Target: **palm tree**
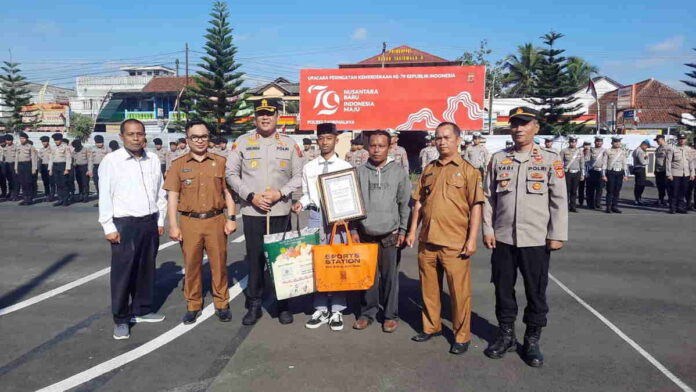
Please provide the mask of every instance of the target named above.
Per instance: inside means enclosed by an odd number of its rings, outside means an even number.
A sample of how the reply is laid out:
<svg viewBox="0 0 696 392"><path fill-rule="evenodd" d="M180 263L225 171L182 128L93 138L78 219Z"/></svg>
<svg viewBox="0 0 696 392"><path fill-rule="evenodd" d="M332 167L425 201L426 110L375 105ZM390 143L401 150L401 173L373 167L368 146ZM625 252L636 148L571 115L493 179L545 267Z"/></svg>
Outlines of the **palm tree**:
<svg viewBox="0 0 696 392"><path fill-rule="evenodd" d="M518 54L509 57L510 60L505 64L508 72L503 79L503 84L508 88L507 95L514 97L527 97L531 94L536 76L542 59L539 53L539 49L535 47L532 43L527 43L518 47Z"/></svg>
<svg viewBox="0 0 696 392"><path fill-rule="evenodd" d="M588 84L592 73L599 73L599 68L588 63L580 57L568 57L566 65L570 84L579 89Z"/></svg>

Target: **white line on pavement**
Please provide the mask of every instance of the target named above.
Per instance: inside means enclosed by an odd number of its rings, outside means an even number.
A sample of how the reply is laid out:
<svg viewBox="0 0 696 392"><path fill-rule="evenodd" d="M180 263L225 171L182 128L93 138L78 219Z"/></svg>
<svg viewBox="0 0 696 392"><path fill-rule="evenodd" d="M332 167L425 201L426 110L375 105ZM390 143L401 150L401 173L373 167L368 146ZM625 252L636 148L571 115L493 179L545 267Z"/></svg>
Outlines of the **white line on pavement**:
<svg viewBox="0 0 696 392"><path fill-rule="evenodd" d="M549 277L568 294L593 314L633 348L637 351L668 378L678 386L685 392L694 392L694 390L682 381L650 354L629 337L610 321L600 313L588 304L556 278L549 273Z"/></svg>
<svg viewBox="0 0 696 392"><path fill-rule="evenodd" d="M31 298L4 308L0 309L0 316L8 314L27 307L52 297L89 282L102 276L110 273L111 267L108 267L84 277ZM158 250L162 250L179 243L176 241L171 241L159 246ZM244 236L241 235L230 242L236 243L244 242Z"/></svg>
<svg viewBox="0 0 696 392"><path fill-rule="evenodd" d="M8 314L32 305L62 293L105 275L109 273L111 268L108 267L84 277L56 288L44 293L7 307L0 309L0 316ZM167 248L178 243L175 241L171 241L159 246L158 251Z"/></svg>
<svg viewBox="0 0 696 392"><path fill-rule="evenodd" d="M68 378L39 390L39 392L52 392L65 391L80 385L102 375L112 371L152 352L188 332L214 314L214 305L212 303L205 307L195 323L188 325L181 323L175 327L142 345L134 349ZM247 283L247 277L245 277L229 289L230 301L241 294Z"/></svg>

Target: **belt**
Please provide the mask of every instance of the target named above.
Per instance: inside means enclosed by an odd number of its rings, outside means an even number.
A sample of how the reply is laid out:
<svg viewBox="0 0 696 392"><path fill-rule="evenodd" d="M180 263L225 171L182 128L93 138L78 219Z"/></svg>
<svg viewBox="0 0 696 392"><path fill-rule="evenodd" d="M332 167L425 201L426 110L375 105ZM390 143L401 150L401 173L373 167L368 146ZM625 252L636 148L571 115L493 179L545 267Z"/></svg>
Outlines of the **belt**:
<svg viewBox="0 0 696 392"><path fill-rule="evenodd" d="M158 217L158 213L154 213L154 214L147 215L139 217L114 217L113 220L116 221L136 222L147 221L155 219Z"/></svg>
<svg viewBox="0 0 696 392"><path fill-rule="evenodd" d="M574 170L567 170L567 172L575 174L573 173L576 173L580 172L580 170L577 170L573 169Z"/></svg>
<svg viewBox="0 0 696 392"><path fill-rule="evenodd" d="M205 219L209 218L214 217L223 213L224 211L223 209L219 209L217 210L213 210L206 212L202 213L188 212L181 212L180 211L181 215L193 218L201 219Z"/></svg>
<svg viewBox="0 0 696 392"><path fill-rule="evenodd" d="M316 212L320 212L319 208L313 205L311 205L307 207L307 210L315 211Z"/></svg>

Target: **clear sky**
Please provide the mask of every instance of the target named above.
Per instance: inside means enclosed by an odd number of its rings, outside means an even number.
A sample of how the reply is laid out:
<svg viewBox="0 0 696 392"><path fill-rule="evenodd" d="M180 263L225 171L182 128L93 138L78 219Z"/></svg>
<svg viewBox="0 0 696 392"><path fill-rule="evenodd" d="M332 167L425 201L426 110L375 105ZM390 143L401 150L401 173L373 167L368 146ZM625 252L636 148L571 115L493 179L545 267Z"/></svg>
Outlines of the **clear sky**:
<svg viewBox="0 0 696 392"><path fill-rule="evenodd" d="M493 52L489 59L494 61L515 52L517 46L530 41L541 46L540 36L553 29L566 35L559 43L568 55L582 57L600 68L600 73L627 85L652 77L680 89L686 63L696 61L696 0L639 1L560 1L542 0L520 1L366 1L230 1L229 5L239 59L253 86L281 75L297 81L300 68L335 68L338 63L357 62L380 52L383 41L389 48L405 44L448 59L454 59L466 51L475 51L480 40L487 39ZM212 2L196 0L88 1L3 0L0 15L0 60L8 60L10 48L14 61L20 62L29 81L72 87L75 76L87 74L100 75L111 73L121 65L163 64L173 67L177 57L184 63L183 44L190 43L193 69L201 52Z"/></svg>

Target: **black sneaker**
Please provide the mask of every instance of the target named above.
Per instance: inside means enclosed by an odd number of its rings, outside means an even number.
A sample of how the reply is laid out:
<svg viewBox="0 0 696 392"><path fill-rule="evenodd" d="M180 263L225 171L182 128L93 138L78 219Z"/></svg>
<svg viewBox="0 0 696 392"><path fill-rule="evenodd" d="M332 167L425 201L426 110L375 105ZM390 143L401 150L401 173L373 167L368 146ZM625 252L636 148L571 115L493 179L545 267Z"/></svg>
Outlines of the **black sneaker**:
<svg viewBox="0 0 696 392"><path fill-rule="evenodd" d="M330 315L328 311L316 310L312 315L310 319L306 322L305 327L309 329L315 329L320 327L320 326L328 323Z"/></svg>
<svg viewBox="0 0 696 392"><path fill-rule="evenodd" d="M343 329L344 325L342 317L342 313L339 311L332 313L330 318L329 321L329 326L332 331L340 331Z"/></svg>

